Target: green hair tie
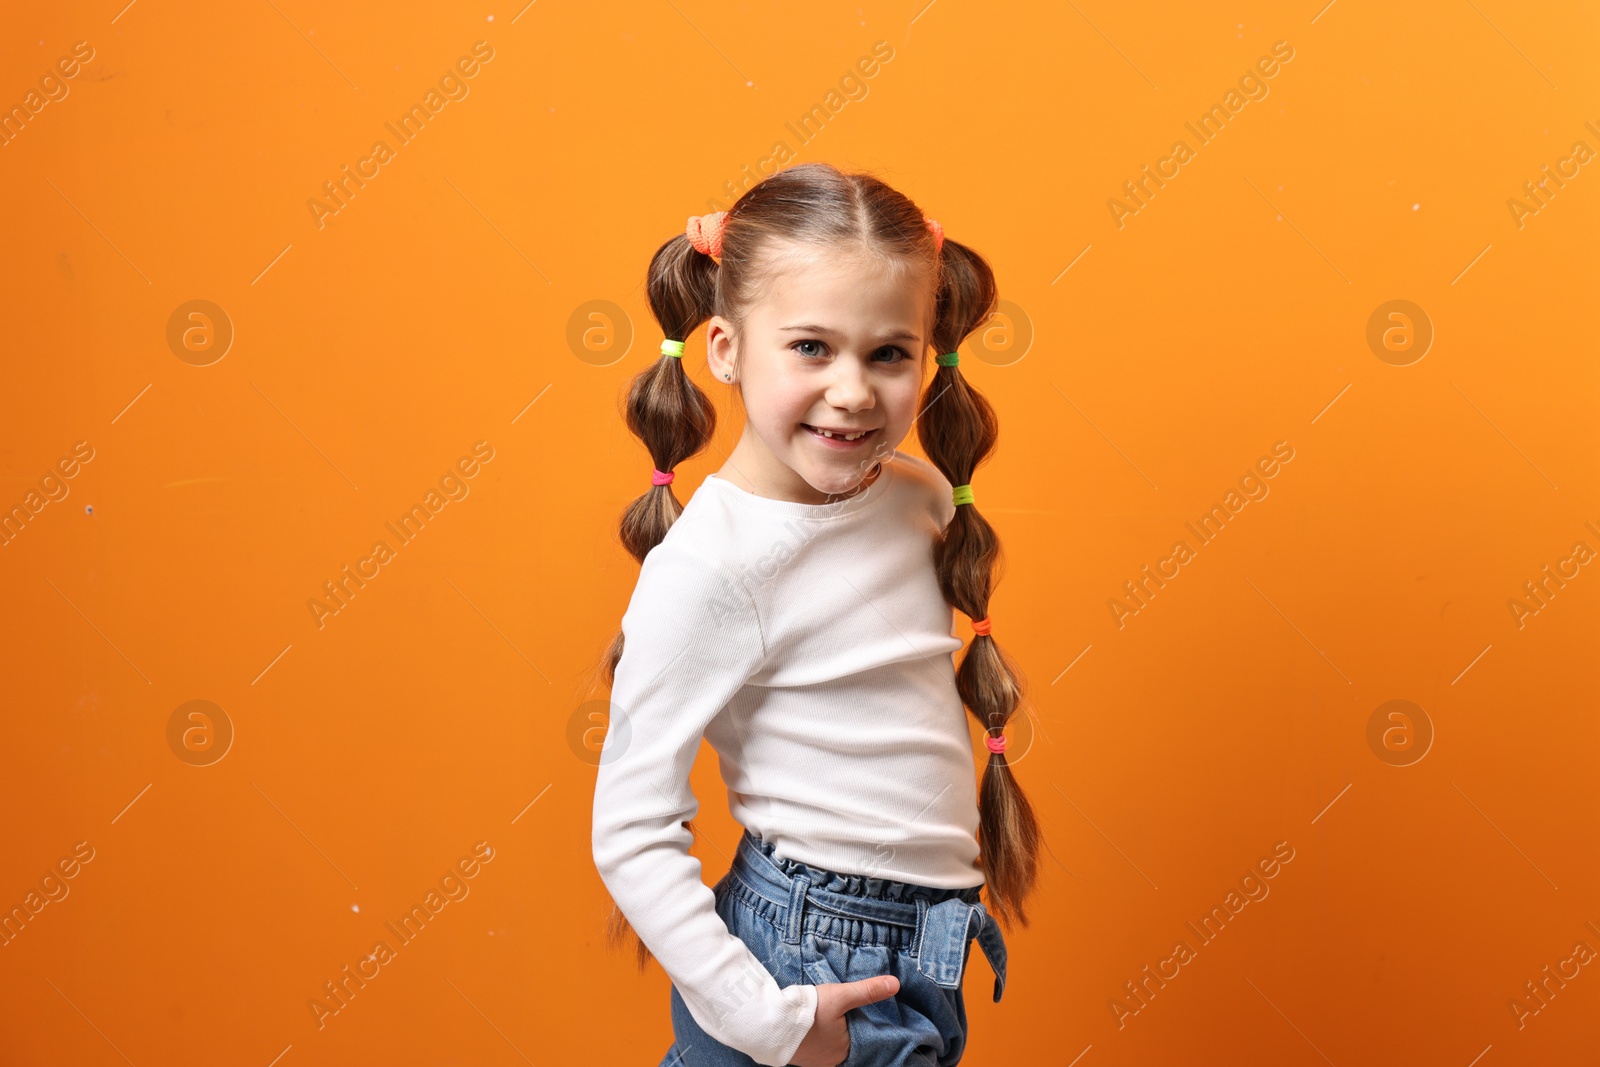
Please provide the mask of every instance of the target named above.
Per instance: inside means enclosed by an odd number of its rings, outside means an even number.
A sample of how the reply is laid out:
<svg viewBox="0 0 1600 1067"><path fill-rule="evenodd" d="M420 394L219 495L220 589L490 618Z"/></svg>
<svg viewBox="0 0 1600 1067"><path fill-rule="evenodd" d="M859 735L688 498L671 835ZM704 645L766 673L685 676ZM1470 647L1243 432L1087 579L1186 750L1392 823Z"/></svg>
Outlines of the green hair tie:
<svg viewBox="0 0 1600 1067"><path fill-rule="evenodd" d="M954 505L972 504L974 500L972 486L969 484L962 485L953 487L952 497Z"/></svg>
<svg viewBox="0 0 1600 1067"><path fill-rule="evenodd" d="M660 350L661 354L678 358L682 357L685 347L685 342L677 340L667 339L661 342Z"/></svg>
<svg viewBox="0 0 1600 1067"><path fill-rule="evenodd" d="M936 362L942 366L952 367L957 366L959 359L959 351L952 351L936 356Z"/></svg>

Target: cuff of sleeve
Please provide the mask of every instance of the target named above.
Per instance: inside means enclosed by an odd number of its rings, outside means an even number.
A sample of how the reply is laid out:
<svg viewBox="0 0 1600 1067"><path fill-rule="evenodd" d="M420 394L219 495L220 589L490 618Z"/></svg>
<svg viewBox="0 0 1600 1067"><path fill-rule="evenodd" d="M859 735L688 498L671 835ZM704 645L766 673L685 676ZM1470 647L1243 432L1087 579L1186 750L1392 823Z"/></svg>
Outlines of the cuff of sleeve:
<svg viewBox="0 0 1600 1067"><path fill-rule="evenodd" d="M774 1035L774 1043L767 1048L757 1050L751 1054L752 1059L766 1067L786 1067L791 1061L801 1043L814 1024L817 1002L816 986L800 984L784 987L779 991L791 1009L788 1025Z"/></svg>

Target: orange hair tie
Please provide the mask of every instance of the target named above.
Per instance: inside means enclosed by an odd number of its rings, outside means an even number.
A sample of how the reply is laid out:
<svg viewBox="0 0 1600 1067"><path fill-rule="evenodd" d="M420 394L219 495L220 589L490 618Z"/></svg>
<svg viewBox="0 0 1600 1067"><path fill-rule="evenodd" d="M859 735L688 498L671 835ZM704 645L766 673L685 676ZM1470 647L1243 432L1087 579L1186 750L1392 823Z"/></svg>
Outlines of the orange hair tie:
<svg viewBox="0 0 1600 1067"><path fill-rule="evenodd" d="M971 625L975 634L988 636L990 634L991 628L991 622L990 617L987 613L982 619L973 620Z"/></svg>
<svg viewBox="0 0 1600 1067"><path fill-rule="evenodd" d="M727 214L725 210L704 215L688 217L685 233L696 249L705 254L720 258L722 254L722 240Z"/></svg>
<svg viewBox="0 0 1600 1067"><path fill-rule="evenodd" d="M941 252L944 239L944 231L942 225L937 221L931 218L925 218L925 223L927 227L932 233L935 239L936 245L936 252Z"/></svg>

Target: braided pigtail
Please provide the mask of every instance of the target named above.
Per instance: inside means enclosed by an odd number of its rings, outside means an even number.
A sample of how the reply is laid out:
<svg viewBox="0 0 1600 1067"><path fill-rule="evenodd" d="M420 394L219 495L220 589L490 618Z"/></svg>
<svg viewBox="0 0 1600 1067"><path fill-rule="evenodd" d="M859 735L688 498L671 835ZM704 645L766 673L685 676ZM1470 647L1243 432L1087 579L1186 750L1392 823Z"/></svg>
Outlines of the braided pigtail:
<svg viewBox="0 0 1600 1067"><path fill-rule="evenodd" d="M713 256L696 248L686 232L667 240L654 255L647 276L647 299L664 335L660 357L633 377L625 403L625 420L630 430L643 442L653 461L652 486L627 506L619 522L619 539L628 552L640 563L664 537L683 509L670 484L677 465L708 447L715 430L716 413L711 401L686 373L681 358L684 340L713 314L718 268ZM604 657L604 676L608 686L614 682L615 669L623 650L623 636L619 629ZM698 217L690 225L698 229Z"/></svg>
<svg viewBox="0 0 1600 1067"><path fill-rule="evenodd" d="M1002 731L1021 703L1020 673L991 636L987 608L1002 560L999 539L972 499L971 477L995 447L999 427L993 408L959 370L958 344L986 320L998 296L994 276L985 259L964 245L944 239L942 228L929 220L940 260L940 279L932 339L939 364L924 395L916 429L926 455L954 487L955 514L935 545L934 563L942 591L949 602L974 621L975 634L958 669L955 683L965 706L984 729L990 753L979 790L979 839L989 907L1001 920L1029 925L1024 905L1036 882L1041 833L1034 813L1003 753Z"/></svg>
<svg viewBox="0 0 1600 1067"><path fill-rule="evenodd" d="M670 486L677 465L708 447L716 427L716 412L708 396L691 380L682 363L683 341L714 313L719 267L712 253L720 253L720 228L725 215L691 217L687 231L666 241L653 256L647 275L647 299L664 335L660 357L637 374L631 382L625 404L625 420L630 430L643 442L654 464L651 487L628 506L620 518L619 537L624 547L640 563L663 539L684 508ZM620 948L631 939L639 968L643 971L652 955L613 901L606 929L607 947ZM624 651L624 635L619 628L603 657L602 668L607 687L614 685L616 668Z"/></svg>

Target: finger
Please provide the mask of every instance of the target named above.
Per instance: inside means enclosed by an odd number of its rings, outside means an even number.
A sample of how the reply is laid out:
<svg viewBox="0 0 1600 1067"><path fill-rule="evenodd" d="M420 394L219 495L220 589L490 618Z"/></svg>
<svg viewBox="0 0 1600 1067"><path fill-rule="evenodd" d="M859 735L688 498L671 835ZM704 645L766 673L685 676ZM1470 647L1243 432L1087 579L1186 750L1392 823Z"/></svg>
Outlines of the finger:
<svg viewBox="0 0 1600 1067"><path fill-rule="evenodd" d="M845 984L846 995L840 1009L845 1011L889 998L895 995L900 988L898 979L892 975L883 975Z"/></svg>

